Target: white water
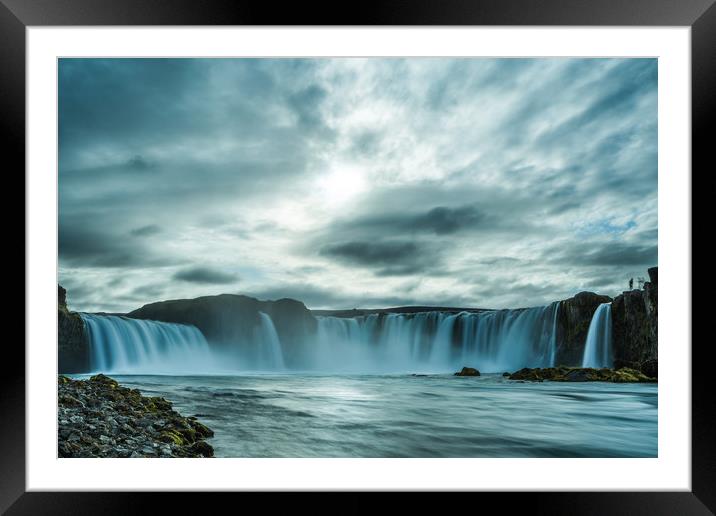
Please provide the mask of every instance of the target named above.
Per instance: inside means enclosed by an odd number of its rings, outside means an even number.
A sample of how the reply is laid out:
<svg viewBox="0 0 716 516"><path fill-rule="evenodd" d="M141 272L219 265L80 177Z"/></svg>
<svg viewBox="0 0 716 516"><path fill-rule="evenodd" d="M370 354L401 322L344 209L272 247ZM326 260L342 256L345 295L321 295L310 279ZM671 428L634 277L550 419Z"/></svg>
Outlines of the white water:
<svg viewBox="0 0 716 516"><path fill-rule="evenodd" d="M317 370L338 371L342 370L353 371L399 372L406 371L455 371L466 365L487 372L511 371L524 367L546 367L554 365L556 346L556 320L559 303L553 303L547 306L526 309L452 313L438 311L409 314L375 314L353 318L318 317L318 339L309 361Z"/></svg>
<svg viewBox="0 0 716 516"><path fill-rule="evenodd" d="M319 316L317 334L302 345L292 349L293 363L287 368L280 338L269 315L260 312L260 319L249 342L239 342L227 347L210 347L201 332L194 326L133 319L123 317L82 314L90 337L92 371L139 373L223 373L239 371L280 371L291 369L331 372L383 373L388 372L445 372L458 370L463 366L475 367L484 372L513 371L523 367L546 367L554 365L556 345L556 324L559 302L547 306L524 309L453 313L436 311L405 314L394 313L346 318Z"/></svg>
<svg viewBox="0 0 716 516"><path fill-rule="evenodd" d="M613 363L611 352L611 343L612 339L611 332L612 325L611 320L611 303L603 303L598 306L591 320L586 341L582 363L582 367L590 367L595 368L608 367L612 367Z"/></svg>

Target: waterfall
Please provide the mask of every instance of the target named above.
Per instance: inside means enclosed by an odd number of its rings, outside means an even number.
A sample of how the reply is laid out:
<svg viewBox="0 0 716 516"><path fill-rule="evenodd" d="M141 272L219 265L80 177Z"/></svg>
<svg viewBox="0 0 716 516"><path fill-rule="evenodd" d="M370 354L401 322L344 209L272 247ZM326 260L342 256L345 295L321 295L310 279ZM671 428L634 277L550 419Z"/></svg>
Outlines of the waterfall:
<svg viewBox="0 0 716 516"><path fill-rule="evenodd" d="M127 318L119 316L100 315L81 313L89 338L90 350L90 370L98 372L127 373L167 373L190 372L208 367L211 362L211 355L208 344L201 332L193 326Z"/></svg>
<svg viewBox="0 0 716 516"><path fill-rule="evenodd" d="M284 363L281 342L272 320L267 314L259 312L259 324L254 328L253 337L247 342L237 342L235 346L221 347L210 347L201 331L195 326L129 318L117 316L80 313L89 337L90 351L90 370L94 372L141 374L158 374L232 373L238 371L275 371L284 369Z"/></svg>
<svg viewBox="0 0 716 516"><path fill-rule="evenodd" d="M556 346L556 327L559 302L547 306L515 310L498 310L454 313L437 311L408 314L393 313L368 315L351 318L342 318L331 316L319 316L317 342L306 362L316 369L370 371L452 371L466 365L488 372L512 371L522 367L546 367L554 365Z"/></svg>
<svg viewBox="0 0 716 516"><path fill-rule="evenodd" d="M590 367L595 368L608 367L612 367L613 363L611 355L612 330L611 315L611 303L603 303L598 306L591 320L586 341L582 364L582 367Z"/></svg>
<svg viewBox="0 0 716 516"><path fill-rule="evenodd" d="M557 317L559 301L546 306L514 310L452 311L433 311L410 313L384 313L345 318L330 316L317 316L317 334L289 347L291 361L285 362L282 342L270 316L260 311L253 331L236 342L209 345L200 330L194 326L95 314L82 314L90 341L90 366L92 371L138 374L166 373L171 374L230 373L241 371L282 371L290 368L326 372L388 373L397 372L453 372L466 365L487 372L513 371L523 367L550 367L555 363Z"/></svg>
<svg viewBox="0 0 716 516"><path fill-rule="evenodd" d="M255 333L254 341L258 349L258 358L253 364L257 369L272 370L280 370L284 369L284 364L281 345L277 331L270 316L263 312L259 312L260 318L260 325Z"/></svg>

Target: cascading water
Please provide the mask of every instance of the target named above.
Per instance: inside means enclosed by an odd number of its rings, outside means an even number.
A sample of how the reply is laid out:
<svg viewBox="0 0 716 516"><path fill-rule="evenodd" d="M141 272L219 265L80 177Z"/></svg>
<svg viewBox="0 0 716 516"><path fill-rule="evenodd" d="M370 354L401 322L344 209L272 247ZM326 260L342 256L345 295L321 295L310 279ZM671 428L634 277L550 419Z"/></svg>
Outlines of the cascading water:
<svg viewBox="0 0 716 516"><path fill-rule="evenodd" d="M254 368L265 370L280 370L284 369L284 364L281 343L277 332L270 316L263 312L259 312L260 318L260 324L255 333L254 343L257 353L253 360L249 360Z"/></svg>
<svg viewBox="0 0 716 516"><path fill-rule="evenodd" d="M275 371L285 369L280 339L271 318L261 311L258 323L249 342L237 342L235 346L210 347L201 331L194 326L115 316L82 313L90 344L90 370L98 372L146 374L164 373L168 374L227 373L238 371Z"/></svg>
<svg viewBox="0 0 716 516"><path fill-rule="evenodd" d="M466 365L488 372L510 371L524 367L546 367L554 365L556 346L556 325L559 302L547 306L516 310L503 310L455 313L434 311L409 314L392 313L381 315L374 314L352 318L318 316L318 336L316 346L307 352L312 356L307 360L311 368L331 370L384 371L452 371Z"/></svg>
<svg viewBox="0 0 716 516"><path fill-rule="evenodd" d="M288 368L284 361L282 344L270 315L260 312L257 324L248 340L224 346L210 346L200 331L193 326L94 314L82 314L90 338L91 370L116 373L227 373L239 371L281 371L289 368L331 372L377 372L454 371L465 365L477 368L484 372L512 371L523 367L548 367L554 365L556 345L556 327L559 302L547 306L513 310L490 310L475 312L431 312L374 314L350 318L318 316L317 334L291 350L292 360Z"/></svg>
<svg viewBox="0 0 716 516"><path fill-rule="evenodd" d="M83 313L81 315L89 336L90 348L90 370L95 371L121 373L136 373L140 372L163 373L191 372L209 367L212 362L212 356L207 342L202 333L194 326L135 319L118 316L98 315Z"/></svg>
<svg viewBox="0 0 716 516"><path fill-rule="evenodd" d="M582 367L590 367L594 368L609 367L613 367L613 362L611 354L612 329L611 316L611 303L603 303L598 306L591 320L586 341L582 364Z"/></svg>

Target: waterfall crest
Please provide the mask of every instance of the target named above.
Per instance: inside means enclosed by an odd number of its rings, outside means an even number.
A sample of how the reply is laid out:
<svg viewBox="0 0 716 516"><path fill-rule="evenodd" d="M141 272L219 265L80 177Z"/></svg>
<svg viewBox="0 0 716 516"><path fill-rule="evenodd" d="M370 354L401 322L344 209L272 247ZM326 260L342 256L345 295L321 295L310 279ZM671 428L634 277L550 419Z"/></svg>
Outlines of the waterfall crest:
<svg viewBox="0 0 716 516"><path fill-rule="evenodd" d="M400 371L454 371L466 364L486 372L510 371L523 367L548 367L554 365L556 349L556 329L559 301L546 306L516 310L502 310L452 313L436 311L411 314L374 314L352 318L318 316L318 342L309 361L319 369L339 370Z"/></svg>
<svg viewBox="0 0 716 516"><path fill-rule="evenodd" d="M586 341L582 363L582 367L590 367L594 368L609 367L613 367L613 362L611 354L612 331L611 314L611 303L603 303L598 306L591 320Z"/></svg>

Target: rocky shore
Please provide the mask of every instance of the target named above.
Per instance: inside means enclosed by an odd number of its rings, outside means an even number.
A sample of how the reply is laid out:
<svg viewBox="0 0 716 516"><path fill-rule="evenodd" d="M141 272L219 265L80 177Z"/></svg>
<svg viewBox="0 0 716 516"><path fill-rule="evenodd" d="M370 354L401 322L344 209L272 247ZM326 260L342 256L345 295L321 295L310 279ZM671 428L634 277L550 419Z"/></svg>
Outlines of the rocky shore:
<svg viewBox="0 0 716 516"><path fill-rule="evenodd" d="M172 403L163 398L143 396L138 390L123 387L111 378L100 374L85 380L74 380L62 375L58 376L58 457L213 457L213 448L204 439L213 436L213 431L192 417L184 417L172 409Z"/></svg>
<svg viewBox="0 0 716 516"><path fill-rule="evenodd" d="M548 368L524 368L510 374L506 372L504 376L510 380L530 381L581 382L592 382L597 381L619 383L656 383L658 379L647 376L639 370L628 368L613 369L605 368L598 369L574 367L559 366Z"/></svg>

